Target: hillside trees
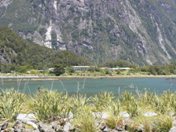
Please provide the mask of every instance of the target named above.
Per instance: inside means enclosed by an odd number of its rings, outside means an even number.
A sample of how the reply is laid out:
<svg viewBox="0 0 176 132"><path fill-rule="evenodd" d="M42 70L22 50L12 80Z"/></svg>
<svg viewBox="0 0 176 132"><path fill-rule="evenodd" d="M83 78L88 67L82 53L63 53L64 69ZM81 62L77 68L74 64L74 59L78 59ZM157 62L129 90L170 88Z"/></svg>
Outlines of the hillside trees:
<svg viewBox="0 0 176 132"><path fill-rule="evenodd" d="M68 51L64 51L54 50L35 44L32 42L23 39L10 29L6 27L0 27L0 65L1 67L0 72L7 72L18 69L18 67L25 66L23 67L28 67L42 70L50 67L54 67L56 65L61 64L66 66L77 65L85 65L89 63L88 60L75 54Z"/></svg>

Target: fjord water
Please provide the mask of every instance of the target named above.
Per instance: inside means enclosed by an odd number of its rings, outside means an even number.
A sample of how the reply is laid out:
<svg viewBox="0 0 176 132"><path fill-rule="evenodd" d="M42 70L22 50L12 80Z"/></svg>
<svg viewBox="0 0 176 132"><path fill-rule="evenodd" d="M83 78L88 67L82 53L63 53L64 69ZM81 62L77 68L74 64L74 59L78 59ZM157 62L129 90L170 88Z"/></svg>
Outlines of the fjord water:
<svg viewBox="0 0 176 132"><path fill-rule="evenodd" d="M136 92L143 92L147 90L147 91L154 92L159 94L163 92L164 91L168 91L168 90L172 91L176 91L176 78L103 78L99 79L74 79L54 80L35 80L27 79L29 80L17 79L1 79L0 84L0 86L1 90L12 89L12 88L21 92L27 93L31 94L36 92L39 88L45 88L51 90L55 90L63 92L67 92L71 94L79 92L84 94L91 95L96 94L100 92L111 92L115 94L117 94L125 91Z"/></svg>

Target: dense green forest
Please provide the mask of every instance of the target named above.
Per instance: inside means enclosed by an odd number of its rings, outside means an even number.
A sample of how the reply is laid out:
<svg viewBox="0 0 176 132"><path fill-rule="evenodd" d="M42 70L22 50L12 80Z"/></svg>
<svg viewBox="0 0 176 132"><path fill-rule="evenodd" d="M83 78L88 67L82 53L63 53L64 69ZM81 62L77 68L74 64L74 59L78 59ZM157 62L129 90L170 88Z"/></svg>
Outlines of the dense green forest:
<svg viewBox="0 0 176 132"><path fill-rule="evenodd" d="M0 30L0 67L1 65L0 71L2 72L6 72L15 71L19 69L38 69L43 70L48 68L53 67L58 64L65 65L63 66L76 65L85 65L89 63L87 59L78 56L68 51L61 51L49 49L45 47L35 44L32 42L23 39L10 29L5 27L1 27Z"/></svg>

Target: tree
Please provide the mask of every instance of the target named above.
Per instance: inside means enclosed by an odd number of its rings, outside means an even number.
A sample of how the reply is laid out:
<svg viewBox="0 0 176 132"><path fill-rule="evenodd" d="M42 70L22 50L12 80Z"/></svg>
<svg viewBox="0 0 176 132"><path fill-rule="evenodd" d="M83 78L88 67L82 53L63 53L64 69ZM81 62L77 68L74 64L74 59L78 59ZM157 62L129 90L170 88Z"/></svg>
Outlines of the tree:
<svg viewBox="0 0 176 132"><path fill-rule="evenodd" d="M68 66L65 68L65 72L70 75L73 73L74 73L74 69L70 66Z"/></svg>
<svg viewBox="0 0 176 132"><path fill-rule="evenodd" d="M58 64L56 65L55 65L53 73L57 76L59 76L65 72L64 65Z"/></svg>
<svg viewBox="0 0 176 132"><path fill-rule="evenodd" d="M130 62L123 60L119 60L113 61L115 60L111 60L107 62L103 65L109 67L132 67L132 63L131 65Z"/></svg>

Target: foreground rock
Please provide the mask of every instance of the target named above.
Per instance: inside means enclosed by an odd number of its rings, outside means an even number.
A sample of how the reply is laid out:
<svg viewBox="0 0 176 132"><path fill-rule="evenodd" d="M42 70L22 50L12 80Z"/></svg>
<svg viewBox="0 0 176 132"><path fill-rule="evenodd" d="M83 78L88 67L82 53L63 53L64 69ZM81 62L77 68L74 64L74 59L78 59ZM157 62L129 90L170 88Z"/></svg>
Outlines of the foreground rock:
<svg viewBox="0 0 176 132"><path fill-rule="evenodd" d="M16 121L16 122L13 127L14 132L21 132L25 130L25 125L20 121Z"/></svg>
<svg viewBox="0 0 176 132"><path fill-rule="evenodd" d="M157 116L157 113L153 112L145 112L143 115L146 117L150 117Z"/></svg>
<svg viewBox="0 0 176 132"><path fill-rule="evenodd" d="M8 122L4 122L0 127L1 132L2 131L6 129L7 129L8 125Z"/></svg>
<svg viewBox="0 0 176 132"><path fill-rule="evenodd" d="M52 126L47 124L41 123L39 123L38 128L39 132L55 132L55 131L52 127Z"/></svg>
<svg viewBox="0 0 176 132"><path fill-rule="evenodd" d="M1 126L0 124L0 130L3 132L76 132L78 131L79 132L79 129L74 126L73 125L72 120L73 122L73 113L72 115L67 117L68 118L55 118L57 119L53 121L43 122L38 122L34 114L18 114L17 119L16 117L16 122L12 125L7 121L3 122ZM136 122L130 118L130 114L126 112L121 112L119 113L120 119L117 121L116 119L115 121L117 123L113 124L113 127L106 122L108 121L111 123L114 123L114 121L111 115L109 113L103 112L94 112L96 113L92 113L95 119L95 125L97 128L97 132L128 132L131 123L133 123L135 124ZM138 125L134 127L136 132L145 132L145 129L143 124L138 124ZM145 118L150 117L157 116L157 114L153 112L146 112L143 114ZM173 122L173 126L170 130L169 132L176 132L176 121L174 118ZM7 128L10 126L12 126L12 128Z"/></svg>
<svg viewBox="0 0 176 132"><path fill-rule="evenodd" d="M176 132L176 127L172 127L174 128L171 128L169 132Z"/></svg>
<svg viewBox="0 0 176 132"><path fill-rule="evenodd" d="M37 121L35 115L33 114L18 114L17 117L17 121L20 121L31 126L35 129L38 129L38 126L36 124Z"/></svg>

